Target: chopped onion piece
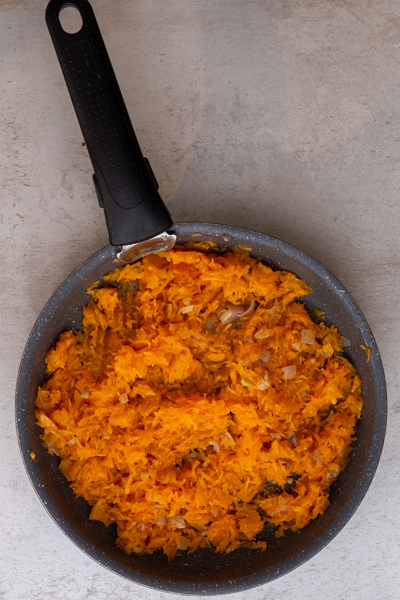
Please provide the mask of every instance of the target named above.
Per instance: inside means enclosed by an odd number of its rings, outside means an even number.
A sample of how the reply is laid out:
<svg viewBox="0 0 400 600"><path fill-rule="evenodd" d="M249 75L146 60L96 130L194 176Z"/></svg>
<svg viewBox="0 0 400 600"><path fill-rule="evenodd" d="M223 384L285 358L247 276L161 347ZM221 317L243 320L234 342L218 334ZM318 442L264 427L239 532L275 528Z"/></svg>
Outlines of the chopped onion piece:
<svg viewBox="0 0 400 600"><path fill-rule="evenodd" d="M144 546L137 546L133 548L133 552L136 554L139 554L143 552L144 548Z"/></svg>
<svg viewBox="0 0 400 600"><path fill-rule="evenodd" d="M287 436L291 443L292 443L294 447L297 447L299 445L299 441L294 433L295 432L289 432L288 436Z"/></svg>
<svg viewBox="0 0 400 600"><path fill-rule="evenodd" d="M178 529L182 529L185 528L185 523L184 519L180 516L174 516L176 517L172 517L168 518L168 522L172 525L175 525Z"/></svg>
<svg viewBox="0 0 400 600"><path fill-rule="evenodd" d="M240 316L243 314L243 307L239 305L234 305L229 303L227 308L222 310L219 314L219 319L222 324L229 324L236 320Z"/></svg>
<svg viewBox="0 0 400 600"><path fill-rule="evenodd" d="M274 433L270 432L269 435L271 438L281 440L281 435L277 433Z"/></svg>
<svg viewBox="0 0 400 600"><path fill-rule="evenodd" d="M262 379L257 385L257 388L262 391L264 391L270 387L268 383Z"/></svg>
<svg viewBox="0 0 400 600"><path fill-rule="evenodd" d="M329 506L330 504L330 502L328 498L326 498L321 508L325 511Z"/></svg>
<svg viewBox="0 0 400 600"><path fill-rule="evenodd" d="M264 339L269 337L270 335L270 333L269 332L264 330L264 328L260 328L254 335L254 338L258 339Z"/></svg>
<svg viewBox="0 0 400 600"><path fill-rule="evenodd" d="M264 391L270 387L269 376L268 371L264 376L262 380L257 384L257 388L261 390L262 391Z"/></svg>
<svg viewBox="0 0 400 600"><path fill-rule="evenodd" d="M208 531L207 530L207 527L198 523L191 523L192 527L199 531L204 532Z"/></svg>
<svg viewBox="0 0 400 600"><path fill-rule="evenodd" d="M313 345L315 342L316 337L316 333L312 330L302 330L301 335L301 339L302 343L307 343L305 344Z"/></svg>
<svg viewBox="0 0 400 600"><path fill-rule="evenodd" d="M220 321L223 325L232 323L237 317L232 311L228 309L223 309L219 314L219 319Z"/></svg>
<svg viewBox="0 0 400 600"><path fill-rule="evenodd" d="M290 365L282 368L281 369L284 375L284 379L287 380L292 379L295 377L296 373L296 366L294 365Z"/></svg>
<svg viewBox="0 0 400 600"><path fill-rule="evenodd" d="M210 445L212 446L215 451L216 452L220 452L220 447L218 443L219 442L214 441L210 441L209 444Z"/></svg>
<svg viewBox="0 0 400 600"><path fill-rule="evenodd" d="M339 475L340 471L341 470L333 470L325 476L325 481L331 481L329 480L334 479Z"/></svg>
<svg viewBox="0 0 400 600"><path fill-rule="evenodd" d="M159 525L166 525L167 523L167 518L164 516L161 516L157 517L155 522Z"/></svg>
<svg viewBox="0 0 400 600"><path fill-rule="evenodd" d="M250 305L248 309L240 315L242 317L247 316L252 313L255 307L255 301L253 298L250 303Z"/></svg>
<svg viewBox="0 0 400 600"><path fill-rule="evenodd" d="M245 357L242 361L242 366L244 366L249 363L249 361L248 357Z"/></svg>
<svg viewBox="0 0 400 600"><path fill-rule="evenodd" d="M119 398L120 402L125 404L129 401L129 397L128 397L127 393L123 393L119 395Z"/></svg>
<svg viewBox="0 0 400 600"><path fill-rule="evenodd" d="M223 437L227 437L226 438L234 443L236 443L235 442L232 436L229 431L227 431L223 433L220 435L221 440Z"/></svg>
<svg viewBox="0 0 400 600"><path fill-rule="evenodd" d="M263 362L268 363L270 358L270 352L265 350L261 353L260 358Z"/></svg>
<svg viewBox="0 0 400 600"><path fill-rule="evenodd" d="M292 343L292 348L293 348L298 351L302 350L301 349L301 343Z"/></svg>
<svg viewBox="0 0 400 600"><path fill-rule="evenodd" d="M222 310L219 314L219 319L222 324L230 324L238 318L247 316L254 310L255 306L255 300L252 299L249 307L246 311L243 306L239 305L235 305L231 303L228 303L227 308Z"/></svg>
<svg viewBox="0 0 400 600"><path fill-rule="evenodd" d="M89 398L89 391L85 390L86 391L81 391L80 396L81 394L81 397L85 399Z"/></svg>
<svg viewBox="0 0 400 600"><path fill-rule="evenodd" d="M178 542L177 544L177 548L178 550L182 550L183 551L187 549L188 545L186 543Z"/></svg>
<svg viewBox="0 0 400 600"><path fill-rule="evenodd" d="M314 461L315 461L321 464L323 463L323 459L319 456L320 455L314 454L312 457Z"/></svg>
<svg viewBox="0 0 400 600"><path fill-rule="evenodd" d="M266 311L272 316L272 315L276 313L275 308L278 304L278 302L277 298L276 298L271 308Z"/></svg>
<svg viewBox="0 0 400 600"><path fill-rule="evenodd" d="M75 444L76 443L75 439L70 439L66 444L66 445L71 446Z"/></svg>
<svg viewBox="0 0 400 600"><path fill-rule="evenodd" d="M262 367L263 367L265 363L260 359L259 359L253 363L253 368Z"/></svg>
<svg viewBox="0 0 400 600"><path fill-rule="evenodd" d="M196 307L193 305L188 305L190 306L186 306L181 309L181 313L184 314L191 312Z"/></svg>
<svg viewBox="0 0 400 600"><path fill-rule="evenodd" d="M138 524L137 527L137 529L143 532L145 529L146 528L144 524Z"/></svg>
<svg viewBox="0 0 400 600"><path fill-rule="evenodd" d="M345 347L349 347L351 344L349 339L343 336L341 336L341 341L343 349Z"/></svg>

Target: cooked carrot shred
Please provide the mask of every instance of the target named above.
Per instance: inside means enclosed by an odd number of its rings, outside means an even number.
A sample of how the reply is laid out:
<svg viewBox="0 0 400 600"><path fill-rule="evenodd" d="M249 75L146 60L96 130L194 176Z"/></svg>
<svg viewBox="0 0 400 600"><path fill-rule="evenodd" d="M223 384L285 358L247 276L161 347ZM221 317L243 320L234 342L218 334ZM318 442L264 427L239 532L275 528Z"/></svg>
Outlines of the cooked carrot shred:
<svg viewBox="0 0 400 600"><path fill-rule="evenodd" d="M211 245L190 245L143 258L140 262L118 268L89 289L92 299L83 309L82 329L64 332L46 357L48 380L37 392L36 413L46 448L61 458L59 467L77 496L83 496L92 507L90 518L117 525L117 544L125 553L148 554L161 549L171 560L177 553L213 545L217 552L230 552L242 545L265 550L266 544L257 538L267 524L275 528L278 537L287 530L298 531L328 508L329 487L345 466L363 405L360 379L351 363L343 357L340 337L335 327L313 322L299 298L311 292L307 285L290 272L274 271L242 251L221 253Z"/></svg>
<svg viewBox="0 0 400 600"><path fill-rule="evenodd" d="M372 351L371 348L364 345L360 345L361 349L362 349L366 352L367 356L367 362L368 364L370 360L372 355Z"/></svg>

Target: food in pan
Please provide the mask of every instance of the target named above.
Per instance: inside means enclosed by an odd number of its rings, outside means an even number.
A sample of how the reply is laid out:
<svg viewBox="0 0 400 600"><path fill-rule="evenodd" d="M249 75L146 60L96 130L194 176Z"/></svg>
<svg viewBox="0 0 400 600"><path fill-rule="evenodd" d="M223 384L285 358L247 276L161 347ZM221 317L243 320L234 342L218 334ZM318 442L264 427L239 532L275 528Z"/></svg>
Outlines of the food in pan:
<svg viewBox="0 0 400 600"><path fill-rule="evenodd" d="M314 322L299 299L311 289L291 272L275 271L240 250L222 253L211 244L192 244L143 258L140 262L118 268L89 289L92 298L84 310L81 330L64 332L46 357L48 379L37 392L37 422L42 428L42 439L47 449L61 458L59 467L76 495L85 498L92 507L89 518L117 525L117 544L125 553L148 554L161 549L171 560L178 553L212 545L219 552L230 552L242 545L265 550L261 533L266 525L274 528L278 537L288 530L299 531L329 507L329 487L345 466L363 407L360 378L351 363L342 355L341 337L335 327Z"/></svg>

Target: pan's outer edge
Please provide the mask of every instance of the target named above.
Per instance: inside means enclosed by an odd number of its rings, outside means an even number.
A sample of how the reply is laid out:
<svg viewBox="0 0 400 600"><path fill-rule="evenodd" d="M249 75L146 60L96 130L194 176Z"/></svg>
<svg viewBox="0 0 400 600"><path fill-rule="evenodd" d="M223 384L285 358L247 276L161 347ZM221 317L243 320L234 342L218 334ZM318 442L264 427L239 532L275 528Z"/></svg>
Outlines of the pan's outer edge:
<svg viewBox="0 0 400 600"><path fill-rule="evenodd" d="M26 391L36 345L46 324L64 296L80 281L91 275L86 286L119 264L116 258L116 248L107 246L92 256L73 272L58 288L42 310L28 338L19 369L16 391L16 426L19 445L25 468L37 495L51 517L66 535L82 550L101 565L122 576L144 586L173 593L206 595L225 594L242 591L267 583L293 570L314 556L336 536L352 516L368 490L379 462L385 436L387 407L385 376L377 345L367 323L358 306L336 278L316 260L290 244L269 236L235 227L206 223L178 223L173 226L173 232L177 234L179 243L204 239L217 241L228 249L240 245L252 248L265 247L276 250L277 254L291 258L297 265L303 265L326 283L345 305L361 334L366 346L372 349L371 367L373 374L376 403L375 418L371 448L362 473L345 508L339 516L322 535L298 555L287 561L282 568L278 566L269 570L239 579L234 578L221 584L180 582L145 576L134 577L127 573L125 568L95 548L89 547L82 536L74 530L56 506L50 504L46 490L38 478L29 455L30 449L30 432L27 428Z"/></svg>

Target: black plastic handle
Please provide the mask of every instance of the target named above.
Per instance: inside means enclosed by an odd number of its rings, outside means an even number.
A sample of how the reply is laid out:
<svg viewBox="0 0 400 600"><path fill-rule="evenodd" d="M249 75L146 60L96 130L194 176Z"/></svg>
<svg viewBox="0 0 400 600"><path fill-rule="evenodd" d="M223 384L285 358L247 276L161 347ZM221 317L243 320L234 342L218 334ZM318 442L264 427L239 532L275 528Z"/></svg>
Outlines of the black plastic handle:
<svg viewBox="0 0 400 600"><path fill-rule="evenodd" d="M101 34L91 6L87 0L50 0L46 10L46 21L66 82L82 131L94 169L94 181L100 205L104 208L110 241L112 245L130 244L150 238L172 227L172 220L158 192L158 185L148 161L143 156L135 134ZM59 20L60 11L67 7L74 7L79 11L83 22L82 28L77 33L71 34L64 31Z"/></svg>

